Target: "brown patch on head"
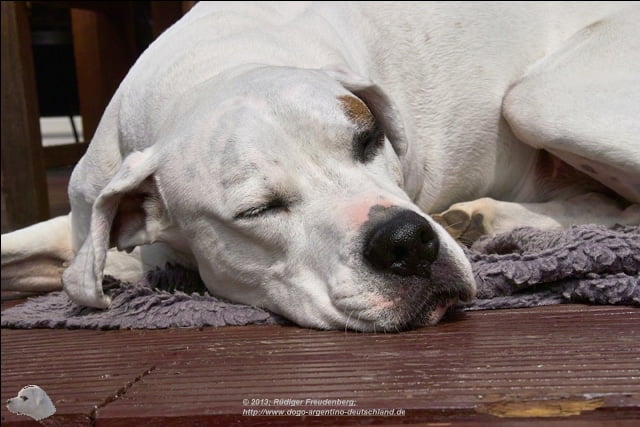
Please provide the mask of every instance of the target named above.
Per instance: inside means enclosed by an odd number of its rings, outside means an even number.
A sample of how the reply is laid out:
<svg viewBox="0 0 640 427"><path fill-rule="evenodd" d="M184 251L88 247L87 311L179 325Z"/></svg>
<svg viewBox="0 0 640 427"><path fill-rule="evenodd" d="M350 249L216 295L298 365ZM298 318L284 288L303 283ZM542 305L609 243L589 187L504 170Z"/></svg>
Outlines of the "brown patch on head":
<svg viewBox="0 0 640 427"><path fill-rule="evenodd" d="M367 128L372 126L375 124L375 120L371 112L365 104L361 100L356 97L347 95L338 96L342 108L348 118L353 122L360 127Z"/></svg>

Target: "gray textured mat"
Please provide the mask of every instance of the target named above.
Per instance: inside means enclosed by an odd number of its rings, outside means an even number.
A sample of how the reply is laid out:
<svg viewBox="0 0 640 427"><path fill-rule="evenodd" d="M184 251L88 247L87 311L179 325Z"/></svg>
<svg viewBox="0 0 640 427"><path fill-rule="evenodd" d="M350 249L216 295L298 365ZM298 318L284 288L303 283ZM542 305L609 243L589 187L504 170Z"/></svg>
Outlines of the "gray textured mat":
<svg viewBox="0 0 640 427"><path fill-rule="evenodd" d="M640 306L640 227L617 227L613 229L592 225L574 227L567 231L546 232L530 228L522 228L491 238L482 239L465 251L472 264L478 287L478 298L473 304L460 308L468 310L526 307L573 302ZM2 312L1 327L24 328L86 328L103 329L189 327L284 323L281 318L259 308L226 302L208 294L196 273L172 266L150 272L145 279L136 284L122 283L110 278L105 278L104 291L112 297L112 306L106 311L77 306L61 291L34 298Z"/></svg>

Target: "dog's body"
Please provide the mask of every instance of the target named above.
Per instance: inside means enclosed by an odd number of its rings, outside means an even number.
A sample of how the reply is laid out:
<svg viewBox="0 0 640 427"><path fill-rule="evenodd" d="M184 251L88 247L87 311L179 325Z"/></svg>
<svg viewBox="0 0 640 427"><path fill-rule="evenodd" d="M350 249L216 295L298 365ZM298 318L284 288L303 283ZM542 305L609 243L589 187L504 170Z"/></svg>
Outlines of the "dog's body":
<svg viewBox="0 0 640 427"><path fill-rule="evenodd" d="M307 327L394 330L438 321L450 304L473 297L474 281L462 251L442 227L423 214L446 211L436 218L462 241L524 225L552 228L578 223L640 223L640 124L638 6L627 4L377 3L205 4L201 3L151 45L132 69L112 99L87 152L74 171L69 190L73 213L2 237L3 288L38 290L56 288L64 266L63 285L74 301L90 306L108 307L101 285L103 271L131 281L148 268L170 261L197 269L213 294L273 310ZM131 256L109 250L111 246L134 251Z"/></svg>

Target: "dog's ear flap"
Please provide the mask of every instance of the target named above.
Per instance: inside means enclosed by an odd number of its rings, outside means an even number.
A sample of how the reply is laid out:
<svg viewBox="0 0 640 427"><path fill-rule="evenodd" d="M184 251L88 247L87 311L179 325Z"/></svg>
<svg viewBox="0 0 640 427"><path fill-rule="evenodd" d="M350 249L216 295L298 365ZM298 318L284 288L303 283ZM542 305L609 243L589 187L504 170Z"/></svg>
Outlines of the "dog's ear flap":
<svg viewBox="0 0 640 427"><path fill-rule="evenodd" d="M115 245L121 250L131 250L136 246L151 243L159 239L168 222L163 202L157 186L154 174L159 161L155 152L150 149L140 152L135 152L127 156L116 173L98 196L93 204L89 231L84 242L70 265L63 274L62 278L64 289L72 300L80 305L103 308L109 307L111 301L103 292L102 285L103 273L108 249Z"/></svg>
<svg viewBox="0 0 640 427"><path fill-rule="evenodd" d="M44 391L39 387L31 386L32 388L31 398L35 400L35 402L33 402L33 406L37 408L39 406L43 403L44 399L44 394L43 396Z"/></svg>
<svg viewBox="0 0 640 427"><path fill-rule="evenodd" d="M406 154L408 143L402 119L397 107L387 95L382 88L368 79L357 74L342 65L335 65L325 70L327 73L364 102L381 125L385 134L389 140L398 156L403 156Z"/></svg>

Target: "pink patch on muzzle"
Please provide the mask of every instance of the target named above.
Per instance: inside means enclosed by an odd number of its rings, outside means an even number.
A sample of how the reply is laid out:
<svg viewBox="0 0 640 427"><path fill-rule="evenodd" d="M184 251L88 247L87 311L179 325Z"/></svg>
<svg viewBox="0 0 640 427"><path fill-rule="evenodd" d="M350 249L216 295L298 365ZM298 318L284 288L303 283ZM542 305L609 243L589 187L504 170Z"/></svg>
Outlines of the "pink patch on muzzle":
<svg viewBox="0 0 640 427"><path fill-rule="evenodd" d="M381 206L379 207L387 208L395 205L396 204L381 197L374 200L368 199L360 200L359 202L351 204L346 208L346 219L349 226L353 228L359 228L366 222L369 220L369 216L371 209L375 206Z"/></svg>
<svg viewBox="0 0 640 427"><path fill-rule="evenodd" d="M397 301L395 301L389 300L381 296L371 296L367 299L369 304L371 305L371 307L377 310L382 310L386 309L391 308L395 305Z"/></svg>

